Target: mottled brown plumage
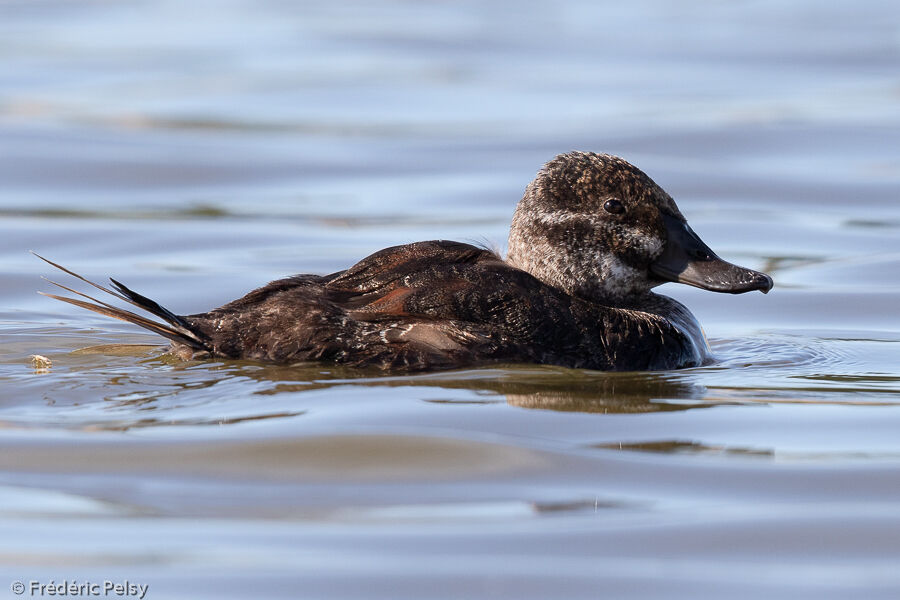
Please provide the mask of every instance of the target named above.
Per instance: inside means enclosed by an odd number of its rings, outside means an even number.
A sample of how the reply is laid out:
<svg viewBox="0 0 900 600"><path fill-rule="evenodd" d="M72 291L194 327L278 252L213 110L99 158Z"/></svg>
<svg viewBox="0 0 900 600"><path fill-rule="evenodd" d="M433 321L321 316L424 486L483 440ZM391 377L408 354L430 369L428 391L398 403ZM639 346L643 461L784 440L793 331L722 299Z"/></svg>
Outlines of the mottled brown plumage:
<svg viewBox="0 0 900 600"><path fill-rule="evenodd" d="M318 361L405 371L447 368L502 362L526 362L605 370L669 369L701 364L708 356L708 348L696 320L682 304L649 290L667 280L735 293L772 288L769 276L723 262L690 230L671 197L638 169L618 157L573 151L548 162L528 188L514 215L507 261L490 251L453 241L428 241L389 248L373 254L347 270L327 276L301 275L275 281L219 308L198 315L178 316L113 280L114 290L91 284L144 309L166 322L162 324L87 297L98 304L57 296L53 297L143 326L171 339L173 353L185 359L213 357L250 359L283 363Z"/></svg>

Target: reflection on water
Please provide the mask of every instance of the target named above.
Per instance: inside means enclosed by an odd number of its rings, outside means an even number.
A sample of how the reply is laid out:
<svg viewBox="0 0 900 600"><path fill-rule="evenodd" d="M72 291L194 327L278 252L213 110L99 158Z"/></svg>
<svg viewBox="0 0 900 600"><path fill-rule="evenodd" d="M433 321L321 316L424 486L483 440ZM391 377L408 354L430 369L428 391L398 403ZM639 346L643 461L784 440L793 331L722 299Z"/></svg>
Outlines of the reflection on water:
<svg viewBox="0 0 900 600"><path fill-rule="evenodd" d="M505 2L290 4L278 0L115 3L0 2L0 538L0 567L10 581L126 579L149 584L152 598L553 598L558 597L897 598L900 482L899 145L896 54L900 15L895 2L605 3L569 0L538 8ZM379 248L422 239L487 240L503 248L514 204L543 161L571 148L619 153L641 167L674 196L697 232L724 258L772 273L778 285L769 295L722 296L668 283L660 290L687 304L706 328L717 362L679 372L610 374L518 365L403 377L314 365L284 367L231 361L183 363L165 355L152 335L37 297L43 271L28 250L74 265L89 278L115 277L181 314L205 311L288 273L334 273ZM35 370L31 355L45 355L52 365Z"/></svg>
<svg viewBox="0 0 900 600"><path fill-rule="evenodd" d="M638 442L629 443L623 442L608 444L599 444L595 447L616 450L659 453L673 453L719 455L732 455L771 458L775 455L774 451L763 449L738 448L723 446L712 446L693 441L673 440L662 440L658 441Z"/></svg>
<svg viewBox="0 0 900 600"><path fill-rule="evenodd" d="M407 387L435 387L450 390L472 390L484 398L504 397L511 406L564 411L608 413L632 413L687 409L707 406L699 403L666 402L701 398L706 394L703 388L658 373L606 373L582 371L553 367L518 366L496 367L419 376L392 377L376 374L359 382L360 372L333 369L323 378L321 366L312 365L304 367L270 367L248 372L248 376L275 383L271 388L257 393L268 394L299 392L351 383L368 386ZM429 402L472 403L471 399L457 400L429 400ZM287 379L292 383L278 383Z"/></svg>
<svg viewBox="0 0 900 600"><path fill-rule="evenodd" d="M832 333L820 338L791 334L761 334L753 338L713 341L717 362L704 367L671 372L605 373L544 366L502 366L396 377L377 371L316 364L276 365L243 361L182 361L165 353L165 347L145 344L102 344L47 354L54 364L37 378L32 370L6 368L8 381L18 381L53 406L53 413L23 409L22 403L11 401L8 411L0 411L7 424L54 426L79 429L126 430L134 428L238 424L258 420L291 418L320 413L323 409L369 410L368 396L400 410L410 397L447 408L504 404L511 407L573 413L628 414L676 412L699 408L794 405L890 407L898 405L900 375L881 372L859 373L860 366L889 369L896 347L895 338L880 339ZM6 347L31 347L38 335L33 331L30 339L9 342ZM45 330L42 334L56 343L56 330ZM334 393L334 406L321 405Z"/></svg>

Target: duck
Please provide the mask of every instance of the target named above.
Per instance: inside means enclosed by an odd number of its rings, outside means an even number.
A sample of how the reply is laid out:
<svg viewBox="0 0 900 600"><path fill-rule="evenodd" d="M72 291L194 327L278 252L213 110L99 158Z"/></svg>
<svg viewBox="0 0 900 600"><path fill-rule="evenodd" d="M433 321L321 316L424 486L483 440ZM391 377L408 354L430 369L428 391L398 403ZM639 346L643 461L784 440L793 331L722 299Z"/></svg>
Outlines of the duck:
<svg viewBox="0 0 900 600"><path fill-rule="evenodd" d="M669 370L704 365L711 360L710 348L698 321L682 303L651 290L664 283L677 282L720 293L770 292L774 284L771 276L721 260L690 227L671 196L638 168L618 156L576 150L556 156L541 168L514 210L506 258L489 248L448 240L423 241L381 249L347 269L327 275L300 274L273 281L225 305L203 313L179 315L111 278L111 287L98 284L44 257L38 258L105 293L142 310L140 315L55 282L49 282L84 299L41 292L46 296L143 327L170 340L169 353L183 360L234 359L290 364L313 362L403 372L472 367L504 363L524 363L606 371Z"/></svg>

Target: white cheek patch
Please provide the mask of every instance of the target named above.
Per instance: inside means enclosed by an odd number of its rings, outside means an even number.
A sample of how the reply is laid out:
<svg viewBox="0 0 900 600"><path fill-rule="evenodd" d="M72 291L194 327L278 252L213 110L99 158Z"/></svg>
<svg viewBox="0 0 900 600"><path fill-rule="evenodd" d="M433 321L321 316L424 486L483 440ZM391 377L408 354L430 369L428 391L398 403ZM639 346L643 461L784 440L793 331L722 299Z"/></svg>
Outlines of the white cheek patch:
<svg viewBox="0 0 900 600"><path fill-rule="evenodd" d="M624 237L627 241L629 246L638 250L648 256L655 256L661 253L665 243L660 239L639 231L629 230Z"/></svg>
<svg viewBox="0 0 900 600"><path fill-rule="evenodd" d="M643 248L648 255L657 256L662 253L664 246L664 242L658 238L646 236L642 242Z"/></svg>
<svg viewBox="0 0 900 600"><path fill-rule="evenodd" d="M611 299L623 298L638 293L643 293L649 289L647 273L639 270L625 263L616 257L612 256L604 256L599 264L598 288L602 290L602 295Z"/></svg>
<svg viewBox="0 0 900 600"><path fill-rule="evenodd" d="M602 275L603 281L608 281L616 286L623 286L635 280L639 274L636 269L626 264L614 256L606 255L600 261Z"/></svg>

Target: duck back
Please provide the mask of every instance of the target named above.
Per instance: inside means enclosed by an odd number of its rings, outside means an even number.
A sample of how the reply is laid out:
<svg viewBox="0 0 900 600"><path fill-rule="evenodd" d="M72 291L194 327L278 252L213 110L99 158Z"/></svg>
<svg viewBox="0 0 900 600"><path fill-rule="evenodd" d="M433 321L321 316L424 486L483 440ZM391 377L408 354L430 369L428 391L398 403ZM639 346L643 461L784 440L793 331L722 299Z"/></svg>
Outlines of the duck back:
<svg viewBox="0 0 900 600"><path fill-rule="evenodd" d="M371 255L345 271L325 276L301 275L275 281L217 309L183 318L209 343L203 351L174 341L174 352L185 358L214 356L286 362L321 361L405 371L438 369L499 362L525 362L608 370L665 369L697 364L702 356L688 332L659 315L637 310L601 306L569 295L508 264L492 251L453 241L429 241L388 248Z"/></svg>

